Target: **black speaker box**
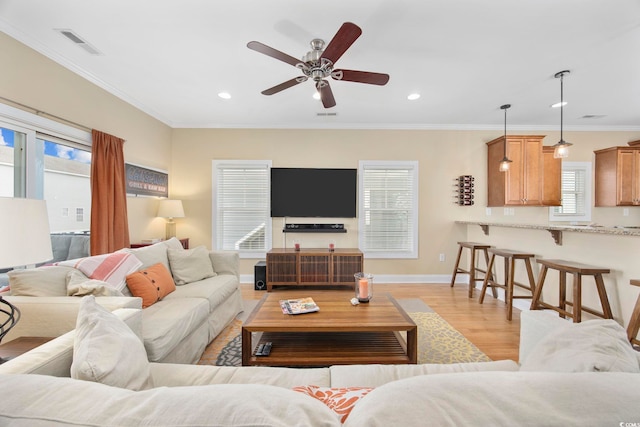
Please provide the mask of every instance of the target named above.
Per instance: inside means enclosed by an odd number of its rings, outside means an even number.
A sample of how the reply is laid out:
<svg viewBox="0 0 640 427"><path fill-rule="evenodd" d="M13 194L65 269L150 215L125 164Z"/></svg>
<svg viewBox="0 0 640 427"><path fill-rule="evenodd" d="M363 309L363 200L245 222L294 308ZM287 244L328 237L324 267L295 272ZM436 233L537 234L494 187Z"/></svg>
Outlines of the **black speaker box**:
<svg viewBox="0 0 640 427"><path fill-rule="evenodd" d="M266 290L267 286L266 273L266 261L260 261L254 265L254 290Z"/></svg>

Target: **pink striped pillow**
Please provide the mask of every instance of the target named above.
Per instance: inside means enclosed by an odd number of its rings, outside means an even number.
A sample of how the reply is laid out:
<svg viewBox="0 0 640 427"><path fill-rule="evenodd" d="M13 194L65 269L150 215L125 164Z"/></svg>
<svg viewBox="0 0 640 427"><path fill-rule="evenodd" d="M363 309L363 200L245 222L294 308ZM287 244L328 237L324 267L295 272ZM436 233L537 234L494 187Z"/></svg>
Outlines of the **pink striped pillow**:
<svg viewBox="0 0 640 427"><path fill-rule="evenodd" d="M142 266L142 262L132 254L121 251L112 253L83 258L74 261L71 266L79 270L91 279L99 280L107 283L114 288L122 292L126 286L126 276L136 271Z"/></svg>

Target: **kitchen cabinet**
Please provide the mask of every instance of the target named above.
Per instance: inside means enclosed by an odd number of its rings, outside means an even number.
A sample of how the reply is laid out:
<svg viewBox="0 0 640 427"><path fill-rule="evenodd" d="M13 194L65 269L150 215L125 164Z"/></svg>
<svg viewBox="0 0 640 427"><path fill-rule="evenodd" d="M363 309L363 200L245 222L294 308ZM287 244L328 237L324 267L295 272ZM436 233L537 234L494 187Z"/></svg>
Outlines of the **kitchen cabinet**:
<svg viewBox="0 0 640 427"><path fill-rule="evenodd" d="M628 147L613 147L595 151L595 206L603 207L608 206L640 206L640 146L630 146Z"/></svg>

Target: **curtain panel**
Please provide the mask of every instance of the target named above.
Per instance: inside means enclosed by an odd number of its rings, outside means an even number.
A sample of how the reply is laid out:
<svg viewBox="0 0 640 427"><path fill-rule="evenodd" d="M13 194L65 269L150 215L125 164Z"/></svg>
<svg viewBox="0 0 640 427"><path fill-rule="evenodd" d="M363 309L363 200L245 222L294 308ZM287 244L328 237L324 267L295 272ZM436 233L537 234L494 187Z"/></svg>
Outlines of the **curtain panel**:
<svg viewBox="0 0 640 427"><path fill-rule="evenodd" d="M92 197L91 214L91 255L97 255L112 252L130 246L125 185L126 180L123 148L125 140L96 130L92 130L92 155L91 178Z"/></svg>

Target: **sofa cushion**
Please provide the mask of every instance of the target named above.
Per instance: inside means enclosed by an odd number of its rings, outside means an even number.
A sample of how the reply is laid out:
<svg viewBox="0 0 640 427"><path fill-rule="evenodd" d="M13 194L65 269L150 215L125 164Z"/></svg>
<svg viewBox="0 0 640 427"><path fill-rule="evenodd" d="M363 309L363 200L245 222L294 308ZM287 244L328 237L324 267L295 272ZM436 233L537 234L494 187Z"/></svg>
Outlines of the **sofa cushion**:
<svg viewBox="0 0 640 427"><path fill-rule="evenodd" d="M134 249L126 248L122 250L133 254L141 261L142 265L140 268L147 268L158 263L162 263L168 270L170 267L167 255L167 251L168 245L164 242L160 242L155 244Z"/></svg>
<svg viewBox="0 0 640 427"><path fill-rule="evenodd" d="M76 268L81 271L90 278L100 280L108 283L113 287L121 292L125 289L126 283L126 276L138 270L143 265L133 254L122 251L112 253L83 258L76 260L64 261L57 264Z"/></svg>
<svg viewBox="0 0 640 427"><path fill-rule="evenodd" d="M171 300L167 298L143 310L143 322L145 326L143 330L144 343L149 360L153 362L161 361L171 351L186 337L206 321L209 314L209 305L206 300L198 298L176 298Z"/></svg>
<svg viewBox="0 0 640 427"><path fill-rule="evenodd" d="M20 296L34 296L38 297L51 296L67 296L67 286L66 279L67 273L74 270L73 268L64 266L44 266L30 269L13 270L8 273L11 290L11 295Z"/></svg>
<svg viewBox="0 0 640 427"><path fill-rule="evenodd" d="M634 350L628 340L625 329L612 319L603 319L601 320L590 320L579 323L571 323L557 330L550 333L539 341L521 365L521 371L581 372L592 371L599 371L640 372L639 353Z"/></svg>
<svg viewBox="0 0 640 427"><path fill-rule="evenodd" d="M71 377L75 379L97 382L111 386L136 390L148 389L152 387L149 364L144 346L136 334L120 319L106 309L96 303L94 296L87 296L82 299L78 313L74 343L73 360L71 367Z"/></svg>
<svg viewBox="0 0 640 427"><path fill-rule="evenodd" d="M122 293L107 283L99 280L91 279L87 278L83 273L76 269L71 269L73 270L68 272L66 277L67 287L67 296L84 296L88 295L101 296L124 296Z"/></svg>
<svg viewBox="0 0 640 427"><path fill-rule="evenodd" d="M310 426L319 427L339 427L340 423L335 415L324 405L311 397L283 388L265 385L235 384L166 388L158 388L137 392L64 378L29 375L0 375L0 383L11 393L4 393L0 403L0 425L11 425L16 427L49 426L154 426L173 427L196 426L250 426L273 427Z"/></svg>
<svg viewBox="0 0 640 427"><path fill-rule="evenodd" d="M174 292L166 296L165 300L171 300L181 298L202 298L208 301L209 307L209 311L211 312L222 303L226 301L238 288L238 282L236 276L221 275L190 283L188 286L178 286Z"/></svg>
<svg viewBox="0 0 640 427"><path fill-rule="evenodd" d="M176 287L171 274L162 263L158 263L152 266L131 274L126 277L127 286L133 295L142 298L142 307L146 308L159 301L171 292L175 291Z"/></svg>
<svg viewBox="0 0 640 427"><path fill-rule="evenodd" d="M90 237L87 235L72 235L66 259L74 259L86 257L90 256Z"/></svg>
<svg viewBox="0 0 640 427"><path fill-rule="evenodd" d="M216 274L213 269L209 256L208 250L203 246L199 246L188 250L168 249L167 252L172 274L175 280L176 285L182 285L198 281L207 278L215 276Z"/></svg>

